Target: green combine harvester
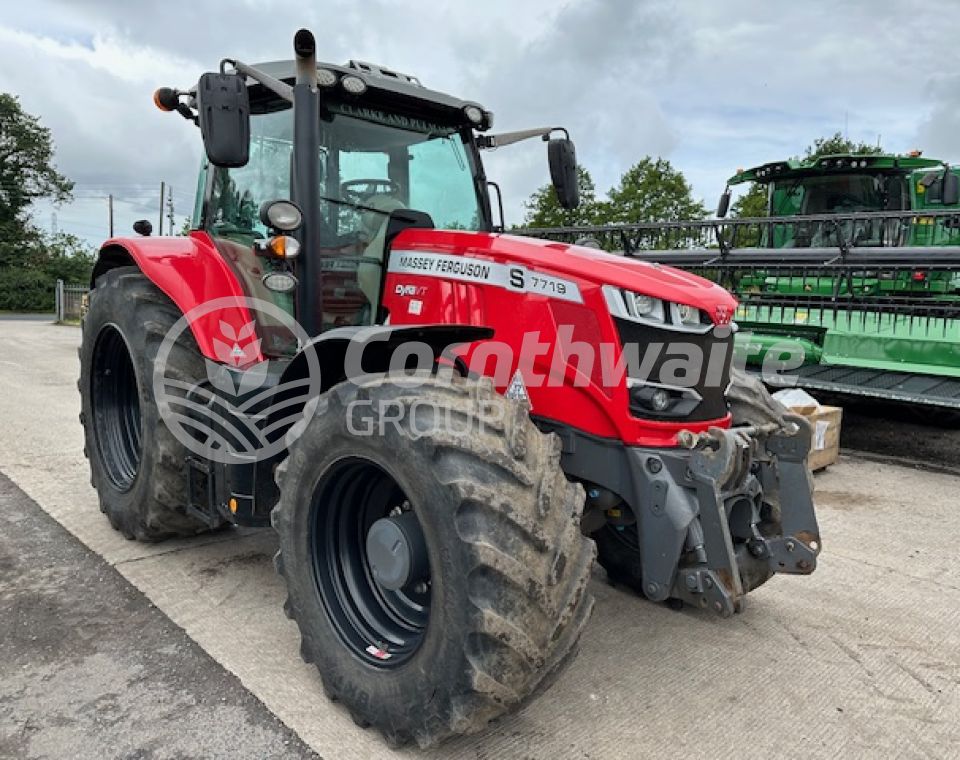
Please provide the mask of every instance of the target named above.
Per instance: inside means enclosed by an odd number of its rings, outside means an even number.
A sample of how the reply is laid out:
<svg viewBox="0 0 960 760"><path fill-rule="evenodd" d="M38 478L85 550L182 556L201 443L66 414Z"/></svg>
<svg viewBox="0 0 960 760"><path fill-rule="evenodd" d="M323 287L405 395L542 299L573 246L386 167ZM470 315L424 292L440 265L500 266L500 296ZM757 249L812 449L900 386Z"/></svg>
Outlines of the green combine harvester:
<svg viewBox="0 0 960 760"><path fill-rule="evenodd" d="M716 281L737 295L738 348L748 369L760 374L770 386L797 386L826 393L886 400L914 405L919 409L960 411L960 168L913 153L906 155L834 155L769 163L735 173L721 197L716 220L524 230L524 234L603 247L630 256L694 271ZM733 186L750 182L767 186L767 217L726 219Z"/></svg>

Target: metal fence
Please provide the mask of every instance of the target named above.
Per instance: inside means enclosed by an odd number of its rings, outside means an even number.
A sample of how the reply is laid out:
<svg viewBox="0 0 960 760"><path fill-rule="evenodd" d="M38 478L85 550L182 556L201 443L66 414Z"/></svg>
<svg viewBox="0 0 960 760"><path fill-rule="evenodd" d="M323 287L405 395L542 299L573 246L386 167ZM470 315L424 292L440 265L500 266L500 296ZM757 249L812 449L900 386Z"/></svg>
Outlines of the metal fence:
<svg viewBox="0 0 960 760"><path fill-rule="evenodd" d="M925 335L935 332L960 336L960 216L955 212L884 212L793 217L653 223L565 228L519 230L523 234L560 241L594 245L639 260L660 263L695 272L722 285L736 295L740 303L739 320L753 316L756 321L828 326L841 317L848 323L858 322L860 330L919 329Z"/></svg>
<svg viewBox="0 0 960 760"><path fill-rule="evenodd" d="M84 296L90 291L87 286L80 284L68 284L61 280L57 280L55 292L55 304L56 318L58 322L80 321L82 315L85 301Z"/></svg>
<svg viewBox="0 0 960 760"><path fill-rule="evenodd" d="M747 361L755 367L767 348L774 351L785 339L803 347L803 357L811 359L789 375L790 382L815 390L895 400L960 412L960 214L952 211L882 212L791 217L630 224L583 227L520 230L520 234L602 248L633 259L685 269L718 283L735 295L739 303L733 318L750 338ZM768 383L778 385L778 378L764 376Z"/></svg>
<svg viewBox="0 0 960 760"><path fill-rule="evenodd" d="M844 253L855 248L894 248L960 246L960 214L953 210L927 210L842 213L780 217L744 218L601 225L557 228L521 228L513 233L571 243L586 243L629 256L651 253L657 255L671 251L717 251L723 254L735 249L756 248L792 251L810 248L834 249Z"/></svg>

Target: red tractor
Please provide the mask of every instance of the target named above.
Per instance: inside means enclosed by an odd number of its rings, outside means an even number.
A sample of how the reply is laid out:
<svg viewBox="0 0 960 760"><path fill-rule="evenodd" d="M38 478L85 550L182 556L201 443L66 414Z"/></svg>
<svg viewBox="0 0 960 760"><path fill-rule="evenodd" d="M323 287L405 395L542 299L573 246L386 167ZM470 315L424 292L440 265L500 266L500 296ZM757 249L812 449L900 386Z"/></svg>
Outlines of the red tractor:
<svg viewBox="0 0 960 760"><path fill-rule="evenodd" d="M317 64L313 36L303 29L294 37L295 61L250 66L230 59L188 91L157 90L157 105L197 123L206 149L190 236L156 238L140 223L140 237L109 239L100 250L83 331L80 384L86 451L103 513L124 536L150 542L234 525L273 526L280 538L276 564L288 587L286 611L301 628L303 657L317 666L329 697L344 703L358 723L377 727L391 744L429 745L455 734L476 731L550 682L573 653L593 605L587 586L595 556L610 576L655 601L688 604L727 616L743 608L745 595L778 572L810 574L821 546L807 467L810 430L731 365L735 301L724 289L690 274L581 247L504 235L495 224L480 152L533 136L547 140L552 181L565 208L577 205L575 150L562 129L489 136L493 115L480 105L426 89L413 77L366 63Z"/></svg>

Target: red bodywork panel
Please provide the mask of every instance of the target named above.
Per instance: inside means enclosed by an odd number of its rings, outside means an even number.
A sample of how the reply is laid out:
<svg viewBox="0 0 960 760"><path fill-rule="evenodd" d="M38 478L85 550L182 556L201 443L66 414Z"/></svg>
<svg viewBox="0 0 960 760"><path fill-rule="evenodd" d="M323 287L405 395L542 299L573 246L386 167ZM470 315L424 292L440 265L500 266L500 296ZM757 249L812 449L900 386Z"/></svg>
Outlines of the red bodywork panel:
<svg viewBox="0 0 960 760"><path fill-rule="evenodd" d="M390 311L390 324L467 324L494 328L494 341L506 342L518 355L507 376L498 371L495 381L499 391L504 392L521 361L524 373L542 377L559 367L567 381L560 385L536 387L524 376L533 414L601 437L618 439L628 444L656 447L675 446L679 430L703 431L712 426L729 427L731 417L699 422L664 422L639 419L630 415L626 384L605 385L597 362L589 378L580 377L580 388L573 385L579 371L575 363L556 362L553 344L559 325L572 325L572 339L595 345L608 344L618 360L620 339L601 288L605 283L704 310L716 324L728 324L735 311L736 299L718 285L679 270L633 260L589 248L514 236L409 228L396 237L392 245L382 304ZM437 259L430 260L429 253L456 257L467 263L513 265L522 269L522 289L509 282L511 268L498 268L486 282L471 282L455 277L445 278ZM539 332L539 343L552 345L534 359L535 350L520 351L525 334ZM480 363L493 375L495 363L472 362L483 342L470 347L463 355L473 369ZM418 267L432 267L430 274L416 272Z"/></svg>
<svg viewBox="0 0 960 760"><path fill-rule="evenodd" d="M190 326L201 353L214 361L223 361L214 347L214 340L222 336L221 322L227 323L236 334L253 319L243 300L247 296L238 278L217 249L207 233L195 230L187 237L160 237L114 238L103 243L102 250L112 247L122 248L131 256L144 274L176 304L183 314L188 314L194 308L219 298L236 299L236 306L228 306L190 320ZM256 355L246 357L247 361L263 361L258 350Z"/></svg>
<svg viewBox="0 0 960 760"><path fill-rule="evenodd" d="M589 248L523 237L469 232L409 229L397 236L391 245L390 270L385 277L383 302L393 325L461 324L494 328L493 340L513 348L513 360L506 374L493 356L484 364L502 393L520 366L534 414L603 438L618 439L631 446L674 447L679 430L704 431L712 426L729 427L730 417L706 421L659 422L632 417L625 382L605 383L597 361L589 378L579 374L579 366L554 349L560 325L570 325L572 341L611 346L613 363L620 359L620 339L601 287L608 284L704 310L716 324L728 324L737 306L734 297L715 284L679 270L632 260ZM241 281L206 233L194 231L187 237L113 238L102 249L122 248L184 314L216 298L234 299L236 304L191 320L190 326L202 355L222 362L213 342L224 334L220 323L225 321L236 334L253 319L244 302L245 294ZM453 256L464 265L509 265L503 270L523 269L526 287L512 288L508 282L470 282L438 272L394 271L404 253ZM472 345L463 354L471 368L489 340ZM537 386L534 378L559 374L565 381ZM539 352L530 338L538 332ZM262 354L245 358L261 362Z"/></svg>

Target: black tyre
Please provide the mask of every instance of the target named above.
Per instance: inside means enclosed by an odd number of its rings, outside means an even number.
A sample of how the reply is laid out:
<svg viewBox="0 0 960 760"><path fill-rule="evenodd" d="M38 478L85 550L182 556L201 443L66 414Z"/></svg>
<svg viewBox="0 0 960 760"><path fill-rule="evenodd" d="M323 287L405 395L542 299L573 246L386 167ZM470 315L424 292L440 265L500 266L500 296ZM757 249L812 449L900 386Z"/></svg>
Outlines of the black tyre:
<svg viewBox="0 0 960 760"><path fill-rule="evenodd" d="M394 747L413 739L425 747L455 734L474 733L548 683L573 653L593 603L586 589L594 556L593 542L583 537L578 526L583 504L583 488L567 481L559 466L558 439L540 433L531 423L525 407L496 394L490 381L417 379L342 383L316 401L316 413L294 427L288 436L289 458L277 469L281 497L272 519L281 541L276 566L286 580L289 595L286 608L301 629L303 658L318 667L328 696L345 704L358 724L375 726ZM369 546L373 536L391 536L385 545L399 557L400 579L384 570L386 560ZM375 409L389 409L390 422L364 436Z"/></svg>
<svg viewBox="0 0 960 760"><path fill-rule="evenodd" d="M643 595L642 563L636 524L630 524L621 527L606 525L590 536L596 541L598 555L597 562L606 572L610 583L621 584Z"/></svg>
<svg viewBox="0 0 960 760"><path fill-rule="evenodd" d="M175 536L189 536L212 528L207 522L186 514L186 448L172 435L160 415L152 388L153 361L162 340L181 315L176 306L134 266L113 269L98 279L83 324L83 341L79 350L81 415L85 436L84 452L90 462L91 482L98 493L100 507L114 528L128 538L151 542ZM188 383L206 378L204 363L187 329L172 348L167 370Z"/></svg>

